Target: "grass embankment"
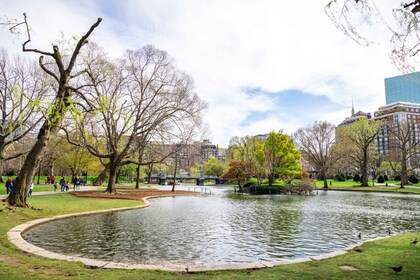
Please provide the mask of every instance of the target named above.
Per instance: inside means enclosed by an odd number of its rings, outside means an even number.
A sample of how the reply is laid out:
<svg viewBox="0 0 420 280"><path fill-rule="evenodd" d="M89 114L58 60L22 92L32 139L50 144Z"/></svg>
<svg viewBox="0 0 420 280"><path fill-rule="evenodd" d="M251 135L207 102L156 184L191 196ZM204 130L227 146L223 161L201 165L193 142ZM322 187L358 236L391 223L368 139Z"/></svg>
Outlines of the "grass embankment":
<svg viewBox="0 0 420 280"><path fill-rule="evenodd" d="M369 181L369 187L364 187L360 186L360 183L349 180L343 182L332 180L328 180L328 185L329 189L336 190L341 190L364 191L371 191L384 192L407 193L413 193L420 194L420 187L417 185L407 185L402 188L399 187L400 182L396 181L389 181L387 186L380 184L376 183L372 187L372 181ZM316 180L316 189L323 189L323 180Z"/></svg>
<svg viewBox="0 0 420 280"><path fill-rule="evenodd" d="M367 243L344 255L330 259L291 265L280 266L268 269L247 271L223 271L209 272L186 275L175 273L156 271L109 269L94 269L86 268L82 263L55 260L31 255L18 250L6 237L7 231L17 225L29 220L63 214L120 207L137 206L143 202L129 200L78 198L68 194L53 195L33 197L29 198L30 203L44 210L17 209L13 211L4 208L4 204L0 205L0 262L0 279L127 279L249 279L396 279L395 273L388 267L392 266L403 265L403 271L398 275L397 279L420 279L420 246L409 244L412 239L420 234L413 233L396 236L386 239ZM340 267L346 265L359 269L355 271L344 270Z"/></svg>

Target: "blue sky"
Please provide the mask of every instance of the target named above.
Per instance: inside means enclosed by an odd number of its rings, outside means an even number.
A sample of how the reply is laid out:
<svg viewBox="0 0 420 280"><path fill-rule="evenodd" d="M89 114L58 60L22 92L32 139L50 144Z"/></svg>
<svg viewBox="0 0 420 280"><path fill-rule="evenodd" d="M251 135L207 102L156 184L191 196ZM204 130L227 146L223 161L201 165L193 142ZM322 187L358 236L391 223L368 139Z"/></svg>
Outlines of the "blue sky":
<svg viewBox="0 0 420 280"><path fill-rule="evenodd" d="M67 36L83 34L97 17L103 17L103 21L92 37L113 57L120 57L126 48L134 49L150 43L166 51L175 59L177 66L194 77L196 91L202 99L208 102L208 108L203 117L209 128L205 136L221 146L227 146L231 137L258 134L281 129L287 133L291 133L318 120L337 124L350 114L352 98L354 99L355 109L370 112L385 104L384 89L384 78L400 74L389 60L389 35L379 29L374 29L375 38L384 39L367 47L360 46L337 30L325 14L324 6L328 1L302 0L298 7L295 2L270 0L213 0L101 1L86 0L82 1L49 0L37 1L13 0L0 0L1 7L0 16L4 15L10 18L20 18L23 12L27 12L33 31L32 47L49 48L62 32ZM9 36L4 30L0 30L0 45L13 53L19 53L21 40Z"/></svg>

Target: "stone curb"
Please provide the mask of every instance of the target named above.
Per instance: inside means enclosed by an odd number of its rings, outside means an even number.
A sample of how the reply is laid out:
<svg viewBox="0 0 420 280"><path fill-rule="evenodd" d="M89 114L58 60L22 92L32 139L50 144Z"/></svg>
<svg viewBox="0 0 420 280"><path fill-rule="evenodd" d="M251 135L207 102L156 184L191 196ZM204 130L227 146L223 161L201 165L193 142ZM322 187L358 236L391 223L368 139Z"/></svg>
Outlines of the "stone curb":
<svg viewBox="0 0 420 280"><path fill-rule="evenodd" d="M217 264L196 266L180 265L174 265L169 263L161 265L152 265L133 263L121 263L109 261L105 261L86 258L61 254L49 251L31 244L22 238L22 234L27 231L36 226L56 220L104 213L125 211L144 208L150 206L148 199L153 199L162 197L183 196L186 195L165 195L163 196L152 196L143 198L144 204L139 206L119 208L61 215L49 218L44 218L31 221L25 223L17 226L8 231L7 235L10 242L17 246L21 250L38 256L61 260L81 262L87 266L99 268L122 269L132 269L161 270L175 272L197 272L223 270L238 270L257 269L270 268L276 266L313 261L317 261L342 255L366 242L374 241L391 237L389 236L376 238L364 241L337 251L321 255L294 259L288 259L270 262L266 261L232 264Z"/></svg>

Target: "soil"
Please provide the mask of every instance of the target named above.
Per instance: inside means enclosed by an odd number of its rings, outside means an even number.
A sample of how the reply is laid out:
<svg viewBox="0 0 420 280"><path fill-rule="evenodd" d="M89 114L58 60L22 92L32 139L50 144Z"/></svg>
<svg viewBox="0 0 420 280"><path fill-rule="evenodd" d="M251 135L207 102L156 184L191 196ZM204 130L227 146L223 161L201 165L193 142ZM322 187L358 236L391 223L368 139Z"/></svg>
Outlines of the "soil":
<svg viewBox="0 0 420 280"><path fill-rule="evenodd" d="M120 199L141 200L145 197L152 196L157 196L180 195L197 195L201 193L188 191L176 190L173 192L169 190L145 189L121 188L117 188L117 193L107 193L103 191L74 191L69 193L78 197L99 198Z"/></svg>

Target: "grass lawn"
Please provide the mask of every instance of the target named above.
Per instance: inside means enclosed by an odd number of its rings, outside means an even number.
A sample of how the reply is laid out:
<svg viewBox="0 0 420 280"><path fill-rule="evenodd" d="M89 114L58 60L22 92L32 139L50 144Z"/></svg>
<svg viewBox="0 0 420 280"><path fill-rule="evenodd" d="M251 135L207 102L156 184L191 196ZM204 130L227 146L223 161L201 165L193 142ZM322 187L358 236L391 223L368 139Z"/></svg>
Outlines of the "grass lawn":
<svg viewBox="0 0 420 280"><path fill-rule="evenodd" d="M372 181L369 181L369 187L361 187L359 183L352 181L354 180L349 180L342 182L337 181L333 180L328 180L328 184L330 189L337 190L342 190L365 191L375 191L386 192L409 193L416 193L420 194L420 187L417 185L406 185L402 190L399 186L400 182L394 181L388 181L389 186L387 187L382 184L378 185L375 181L375 186L372 186ZM316 180L316 189L323 189L323 180ZM331 186L330 184L331 181Z"/></svg>
<svg viewBox="0 0 420 280"><path fill-rule="evenodd" d="M6 234L8 230L17 225L29 220L62 214L118 207L136 206L143 202L127 200L78 198L68 194L51 195L30 197L29 202L43 210L17 209L13 211L4 208L4 204L0 204L0 279L143 279L397 279L420 279L420 245L409 245L410 241L420 233L410 233L368 243L361 246L344 255L330 259L291 265L280 266L268 269L243 271L218 271L184 275L180 273L157 271L110 269L93 269L87 268L81 263L56 260L30 255L19 250L7 239ZM402 264L404 269L397 277L390 267ZM339 268L345 265L355 267L357 271L349 271Z"/></svg>

